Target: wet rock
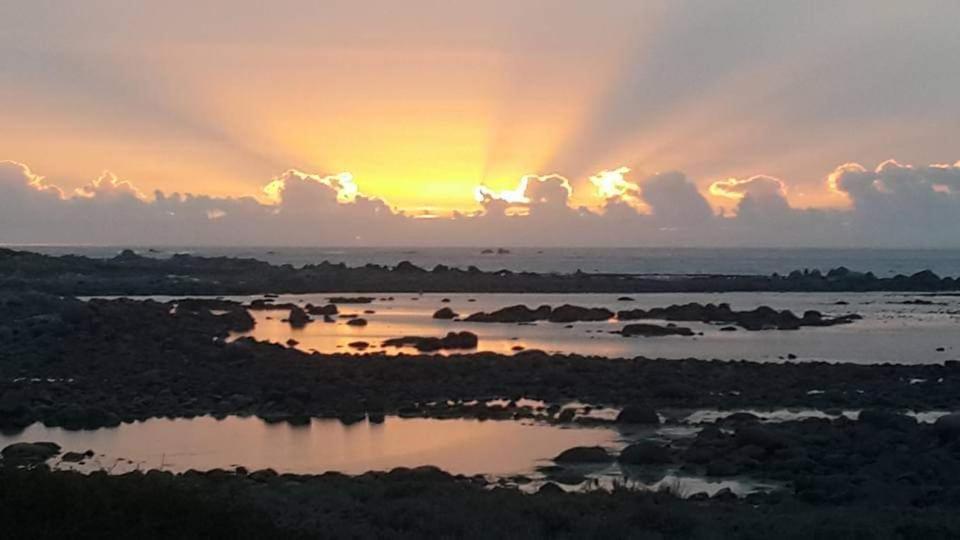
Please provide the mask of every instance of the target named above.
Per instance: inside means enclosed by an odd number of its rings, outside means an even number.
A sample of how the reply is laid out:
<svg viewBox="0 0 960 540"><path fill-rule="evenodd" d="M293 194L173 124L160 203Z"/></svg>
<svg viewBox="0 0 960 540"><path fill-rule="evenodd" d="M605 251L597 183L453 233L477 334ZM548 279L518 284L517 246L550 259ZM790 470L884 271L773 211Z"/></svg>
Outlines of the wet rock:
<svg viewBox="0 0 960 540"><path fill-rule="evenodd" d="M672 451L668 446L662 445L652 441L643 441L630 445L624 448L617 459L619 463L630 465L658 465L671 463L673 460Z"/></svg>
<svg viewBox="0 0 960 540"><path fill-rule="evenodd" d="M613 312L604 308L589 308L565 304L553 309L549 315L548 319L550 322L563 323L586 321L604 321L608 320L614 316Z"/></svg>
<svg viewBox="0 0 960 540"><path fill-rule="evenodd" d="M382 344L385 347L413 347L420 351L429 352L446 349L473 349L477 347L478 343L478 338L476 334L465 331L459 332L450 332L441 338L431 337L411 336L407 336L385 340Z"/></svg>
<svg viewBox="0 0 960 540"><path fill-rule="evenodd" d="M735 438L739 446L753 445L762 448L767 451L772 451L789 446L789 439L781 433L762 426L744 426L737 429L735 433Z"/></svg>
<svg viewBox="0 0 960 540"><path fill-rule="evenodd" d="M615 422L622 424L657 425L661 422L656 411L649 407L638 405L630 405L623 408L617 416Z"/></svg>
<svg viewBox="0 0 960 540"><path fill-rule="evenodd" d="M72 463L78 463L85 460L87 456L85 453L73 452L66 452L61 456L61 460L65 462Z"/></svg>
<svg viewBox="0 0 960 540"><path fill-rule="evenodd" d="M292 328L302 328L312 321L312 318L301 308L295 305L290 311L288 318L288 322Z"/></svg>
<svg viewBox="0 0 960 540"><path fill-rule="evenodd" d="M728 486L719 490L711 497L713 500L724 501L735 501L739 498L737 496Z"/></svg>
<svg viewBox="0 0 960 540"><path fill-rule="evenodd" d="M769 329L794 330L804 326L829 326L849 323L862 318L858 315L854 314L831 318L824 317L817 311L808 311L800 318L789 310L777 311L765 305L749 311L735 311L727 303L711 304L688 303L681 305L673 305L663 308L624 310L617 313L617 319L622 320L657 319L711 323L731 323L748 330L765 330Z"/></svg>
<svg viewBox="0 0 960 540"><path fill-rule="evenodd" d="M645 324L640 323L625 325L618 333L625 337L633 337L637 336L644 337L683 336L693 336L694 332L690 328L684 327L668 327L651 324Z"/></svg>
<svg viewBox="0 0 960 540"><path fill-rule="evenodd" d="M953 413L940 417L934 424L934 430L938 437L943 441L953 441L960 440L960 413Z"/></svg>
<svg viewBox="0 0 960 540"><path fill-rule="evenodd" d="M326 300L331 304L368 304L373 302L376 299L372 297L341 297L337 296L335 297L331 297Z"/></svg>
<svg viewBox="0 0 960 540"><path fill-rule="evenodd" d="M564 489L557 484L553 482L546 482L538 489L537 494L540 495L558 495L566 493Z"/></svg>
<svg viewBox="0 0 960 540"><path fill-rule="evenodd" d="M334 304L330 303L322 306L316 306L308 303L305 307L306 312L311 315L318 316L330 316L337 315L339 312L338 307Z"/></svg>
<svg viewBox="0 0 960 540"><path fill-rule="evenodd" d="M55 443L49 442L22 442L12 444L5 447L0 453L3 457L5 461L17 464L36 464L41 463L59 454L62 448Z"/></svg>
<svg viewBox="0 0 960 540"><path fill-rule="evenodd" d="M613 461L613 457L605 448L598 446L590 447L576 447L565 450L553 459L558 463L605 463Z"/></svg>
<svg viewBox="0 0 960 540"><path fill-rule="evenodd" d="M434 313L433 315L433 319L448 320L458 317L458 314L448 307L444 307Z"/></svg>
<svg viewBox="0 0 960 540"><path fill-rule="evenodd" d="M576 415L576 410L573 408L563 408L557 416L557 421L563 423L567 423L572 422Z"/></svg>
<svg viewBox="0 0 960 540"><path fill-rule="evenodd" d="M858 422L880 429L888 429L901 430L908 429L916 425L916 419L899 413L876 409L865 409L858 414Z"/></svg>
<svg viewBox="0 0 960 540"><path fill-rule="evenodd" d="M545 305L535 309L531 309L524 305L516 305L503 308L490 313L480 312L469 315L464 321L469 322L496 323L511 323L532 322L546 320L550 315L552 311L551 307Z"/></svg>
<svg viewBox="0 0 960 540"><path fill-rule="evenodd" d="M348 343L348 347L360 350L365 350L371 345L365 341L355 341Z"/></svg>
<svg viewBox="0 0 960 540"><path fill-rule="evenodd" d="M365 318L356 317L358 318L353 318L347 321L347 325L360 327L365 326L369 323Z"/></svg>

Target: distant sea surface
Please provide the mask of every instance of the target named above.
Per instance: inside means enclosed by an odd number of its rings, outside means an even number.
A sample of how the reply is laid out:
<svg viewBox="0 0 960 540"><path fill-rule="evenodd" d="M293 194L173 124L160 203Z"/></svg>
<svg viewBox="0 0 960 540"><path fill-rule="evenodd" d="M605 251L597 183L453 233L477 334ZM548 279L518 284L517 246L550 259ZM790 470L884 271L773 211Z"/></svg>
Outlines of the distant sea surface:
<svg viewBox="0 0 960 540"><path fill-rule="evenodd" d="M230 247L44 246L10 246L52 255L73 254L99 258L113 257L124 248L129 248L144 256L167 257L177 253L197 255L254 258L272 263L299 266L327 261L355 266L367 264L394 265L404 260L428 269L438 264L462 268L475 266L483 270L500 270L571 273L579 270L587 272L673 275L678 274L759 274L784 273L804 268L825 270L841 266L860 271L871 271L880 277L929 269L943 276L960 276L960 250L894 249L728 248L515 248L498 252L496 248L378 248Z"/></svg>

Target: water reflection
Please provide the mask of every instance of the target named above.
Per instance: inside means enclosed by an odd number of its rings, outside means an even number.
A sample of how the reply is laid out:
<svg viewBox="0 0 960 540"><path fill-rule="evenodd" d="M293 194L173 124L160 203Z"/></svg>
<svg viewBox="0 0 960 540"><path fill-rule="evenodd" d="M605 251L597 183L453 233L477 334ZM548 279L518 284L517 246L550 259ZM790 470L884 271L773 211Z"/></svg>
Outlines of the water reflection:
<svg viewBox="0 0 960 540"><path fill-rule="evenodd" d="M308 426L294 427L287 424L269 424L255 418L228 417L222 420L203 417L193 419L151 419L114 428L88 431L71 431L35 424L15 436L0 436L0 447L16 442L52 441L69 451L95 450L97 456L84 466L89 469L101 468L117 472L133 469L163 468L171 471L198 470L243 466L249 469L272 468L280 472L317 473L332 471L354 474L403 466L435 465L452 473L502 475L528 473L543 461L572 446L617 445L617 433L607 429L575 429L528 422L457 419L447 420L387 417L383 424L359 423L347 426L336 420L314 419Z"/></svg>
<svg viewBox="0 0 960 540"><path fill-rule="evenodd" d="M360 315L370 323L366 327L348 326L344 318L328 324L318 320L299 330L284 322L284 311L254 311L257 327L244 335L285 345L292 338L301 350L323 352L360 352L349 345L362 340L371 346L364 351L391 354L415 354L415 348L380 348L383 340L403 336L442 336L451 331L467 330L479 334L479 350L510 354L526 349L615 357L717 358L762 361L811 360L842 361L866 363L937 363L956 358L960 351L960 333L952 332L960 318L960 297L939 296L935 305L903 304L918 295L896 295L885 293L719 293L715 294L659 294L633 295L635 302L618 302L616 294L454 294L396 295L388 302L380 294L374 303L361 306L341 305L341 312ZM570 304L613 309L658 307L687 302L727 302L737 309L752 309L763 304L800 313L811 308L832 316L855 311L865 318L853 324L824 328L805 328L795 331L721 332L717 326L694 323L681 323L703 334L692 337L626 338L610 333L623 325L615 321L578 323L571 325L543 322L528 325L471 323L432 319L433 312L445 306L464 316L479 311L489 311L520 302L529 306ZM328 294L283 295L275 301L323 305ZM253 297L236 297L248 303Z"/></svg>

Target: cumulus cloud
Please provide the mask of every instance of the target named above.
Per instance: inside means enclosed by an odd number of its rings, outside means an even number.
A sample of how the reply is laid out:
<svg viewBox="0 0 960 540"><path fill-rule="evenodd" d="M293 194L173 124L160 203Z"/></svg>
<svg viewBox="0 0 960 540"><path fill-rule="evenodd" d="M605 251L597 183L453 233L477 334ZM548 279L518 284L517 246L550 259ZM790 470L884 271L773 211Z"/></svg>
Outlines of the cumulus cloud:
<svg viewBox="0 0 960 540"><path fill-rule="evenodd" d="M29 243L165 245L488 245L615 246L669 245L714 246L959 246L955 232L960 225L960 164L913 167L888 160L872 170L856 164L840 165L825 179L828 186L850 199L849 208L828 210L791 207L784 182L766 175L716 181L707 190L712 195L737 200L733 214L716 213L694 182L681 172L665 172L633 182L626 167L593 174L588 187L603 204L595 209L574 206L572 183L560 175L524 176L513 190L495 191L483 186L476 191L481 211L449 217L405 214L378 198L366 196L348 172L328 176L289 170L270 180L264 188L265 202L252 197L218 197L201 194L143 193L133 183L107 173L69 194L21 163L0 161L0 243Z"/></svg>

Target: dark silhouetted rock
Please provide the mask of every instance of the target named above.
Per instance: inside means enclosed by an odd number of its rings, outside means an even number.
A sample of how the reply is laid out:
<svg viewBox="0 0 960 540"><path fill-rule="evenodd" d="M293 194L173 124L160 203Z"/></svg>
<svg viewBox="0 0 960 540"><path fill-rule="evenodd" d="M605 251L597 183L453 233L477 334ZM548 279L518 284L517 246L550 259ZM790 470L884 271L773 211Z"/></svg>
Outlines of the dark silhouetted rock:
<svg viewBox="0 0 960 540"><path fill-rule="evenodd" d="M444 307L434 313L433 316L434 319L438 319L447 320L457 318L458 314L448 307Z"/></svg>
<svg viewBox="0 0 960 540"><path fill-rule="evenodd" d="M625 325L618 333L625 337L653 337L676 336L691 336L695 335L691 329L686 327L676 327L662 326L653 324L636 323Z"/></svg>
<svg viewBox="0 0 960 540"><path fill-rule="evenodd" d="M368 325L368 320L362 318L356 317L357 318L352 318L348 320L346 324L352 326L360 326L360 327Z"/></svg>
<svg viewBox="0 0 960 540"><path fill-rule="evenodd" d="M576 447L565 450L553 459L558 463L604 463L613 461L613 457L605 448L598 446L590 447Z"/></svg>
<svg viewBox="0 0 960 540"><path fill-rule="evenodd" d="M472 349L477 347L478 343L478 339L477 335L470 332L462 331L460 332L450 332L443 338L414 336L407 336L385 340L382 344L383 346L402 347L413 347L420 351L429 352L445 349Z"/></svg>
<svg viewBox="0 0 960 540"><path fill-rule="evenodd" d="M934 432L944 441L953 441L960 440L960 413L952 413L941 417L934 423Z"/></svg>
<svg viewBox="0 0 960 540"><path fill-rule="evenodd" d="M652 441L642 441L628 446L624 448L618 457L618 462L630 465L655 465L672 463L673 459L672 452L670 448Z"/></svg>
<svg viewBox="0 0 960 540"><path fill-rule="evenodd" d="M616 423L629 424L652 425L659 425L660 421L659 417L656 411L648 407L637 405L630 405L623 408L616 418Z"/></svg>
<svg viewBox="0 0 960 540"><path fill-rule="evenodd" d="M300 307L294 306L290 311L288 318L288 321L291 327L296 328L304 328L308 323L312 322L312 318Z"/></svg>
<svg viewBox="0 0 960 540"><path fill-rule="evenodd" d="M19 442L5 447L0 453L6 461L16 464L34 464L41 463L60 453L61 447L55 443L49 442Z"/></svg>

